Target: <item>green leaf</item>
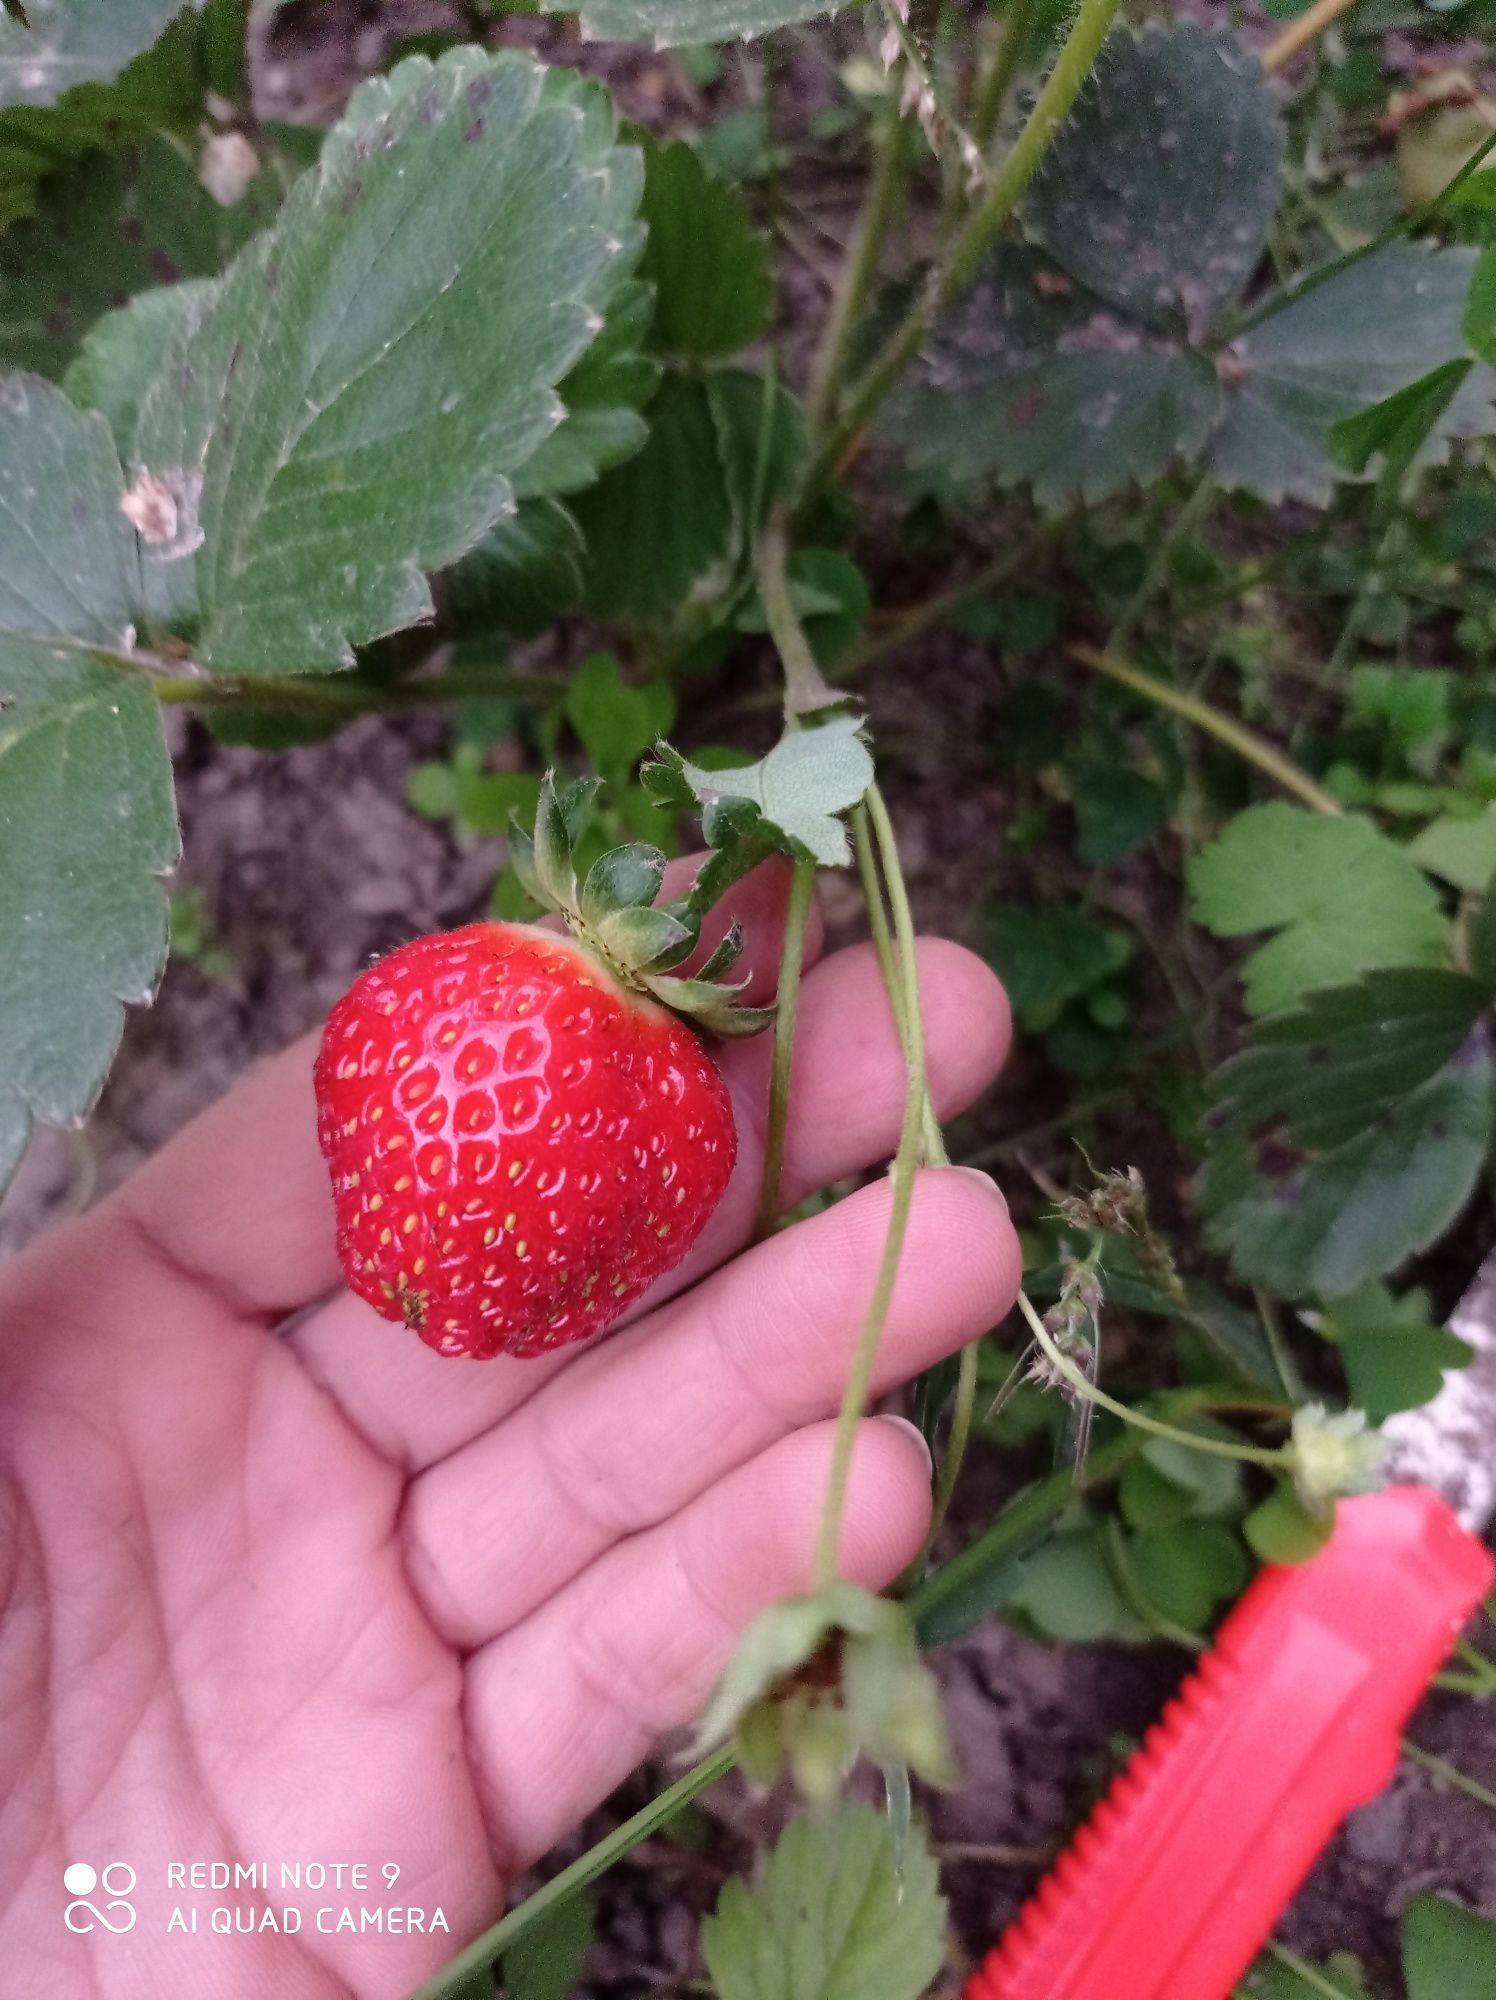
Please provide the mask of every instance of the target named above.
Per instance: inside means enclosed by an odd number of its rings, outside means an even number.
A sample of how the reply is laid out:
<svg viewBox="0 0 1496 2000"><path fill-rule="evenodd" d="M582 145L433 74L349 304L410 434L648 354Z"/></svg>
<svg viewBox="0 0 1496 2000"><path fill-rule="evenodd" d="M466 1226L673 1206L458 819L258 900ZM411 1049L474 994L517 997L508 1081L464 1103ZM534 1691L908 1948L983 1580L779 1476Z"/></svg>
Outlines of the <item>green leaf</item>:
<svg viewBox="0 0 1496 2000"><path fill-rule="evenodd" d="M1204 1630L1220 1604L1238 1595L1245 1584L1250 1568L1239 1536L1219 1522L1188 1519L1150 1529L1133 1537L1127 1551L1132 1571L1149 1604L1174 1623L1193 1633Z"/></svg>
<svg viewBox="0 0 1496 2000"><path fill-rule="evenodd" d="M82 413L39 377L0 377L0 1187L18 1164L33 1120L76 1125L91 1106L119 1040L123 1002L148 1000L167 956L167 901L158 877L173 865L179 852L170 772L157 705L145 678L90 657L89 642L115 653L127 649L139 577L135 543L122 514L120 473L103 418Z"/></svg>
<svg viewBox="0 0 1496 2000"><path fill-rule="evenodd" d="M734 514L723 474L708 388L700 381L669 374L647 412L650 433L643 451L577 498L573 507L587 547L586 602L596 616L662 624L695 593L709 591L714 577L725 578Z"/></svg>
<svg viewBox="0 0 1496 2000"><path fill-rule="evenodd" d="M1353 718L1381 723L1404 750L1414 753L1440 741L1449 731L1453 675L1441 669L1402 669L1364 662L1351 669L1348 711Z"/></svg>
<svg viewBox="0 0 1496 2000"><path fill-rule="evenodd" d="M1489 1055L1466 1049L1440 1074L1386 1108L1376 1122L1342 1145L1317 1157L1236 1131L1214 1141L1196 1188L1196 1205L1207 1219L1206 1236L1212 1247L1229 1252L1239 1275L1284 1297L1339 1297L1388 1272L1441 1235L1467 1198L1491 1140L1492 1078Z"/></svg>
<svg viewBox="0 0 1496 2000"><path fill-rule="evenodd" d="M599 652L589 656L575 672L568 684L564 703L566 715L596 771L606 780L621 781L670 728L674 718L675 702L669 686L660 680L635 687L624 683L613 655Z"/></svg>
<svg viewBox="0 0 1496 2000"><path fill-rule="evenodd" d="M1059 271L1041 250L1006 244L993 252L938 325L918 361L886 405L880 434L917 469L962 482L993 476L1006 486L1028 482L1041 505L1058 505L1078 497L1093 502L1158 474L1173 456L1192 458L1203 448L1220 411L1220 389L1209 361L1178 342L1127 319Z"/></svg>
<svg viewBox="0 0 1496 2000"><path fill-rule="evenodd" d="M1073 771L1074 808L1077 826L1076 855L1088 865L1110 865L1143 845L1168 822L1169 798L1157 785L1124 765L1086 762Z"/></svg>
<svg viewBox="0 0 1496 2000"><path fill-rule="evenodd" d="M1050 1538L1023 1560L1016 1584L1006 1592L1005 1610L1020 1614L1043 1636L1075 1643L1144 1636L1144 1628L1120 1597L1093 1521L1085 1514Z"/></svg>
<svg viewBox="0 0 1496 2000"><path fill-rule="evenodd" d="M596 1930L596 1911L591 1895L579 1891L556 1904L504 1954L502 1966L505 1988L510 2000L569 2000L577 1985Z"/></svg>
<svg viewBox="0 0 1496 2000"><path fill-rule="evenodd" d="M90 153L43 185L35 217L15 225L0 241L0 364L27 368L59 380L87 331L124 297L189 278L218 276L233 255L273 218L283 199L283 181L274 169L262 169L233 206L223 206L206 191L194 167L171 141L153 137L113 155ZM167 329L159 314L151 324L158 336Z"/></svg>
<svg viewBox="0 0 1496 2000"><path fill-rule="evenodd" d="M127 457L133 443L142 402L158 370L162 352L200 318L213 292L209 281L199 280L147 290L129 304L98 319L83 339L77 355L62 380L69 397L82 408L99 410L108 422L121 458Z"/></svg>
<svg viewBox="0 0 1496 2000"><path fill-rule="evenodd" d="M1034 913L1014 906L992 906L984 915L985 953L1003 981L1015 1013L1029 1029L1042 1032L1052 1025L1065 1005L1105 987L1128 964L1132 949L1123 934L1100 926L1075 909Z"/></svg>
<svg viewBox="0 0 1496 2000"><path fill-rule="evenodd" d="M144 406L132 461L137 502L156 513L142 552L155 617L191 634L200 663L240 674L334 668L351 662L353 645L426 617L431 603L422 572L452 563L512 506L510 479L558 420L555 386L598 330L592 299L608 272L611 185L593 123L525 57L461 49L434 65L419 57L360 87L324 146L319 168L296 185L275 227L239 257L199 328L174 345Z"/></svg>
<svg viewBox="0 0 1496 2000"><path fill-rule="evenodd" d="M1090 82L1058 137L1024 206L1029 232L1085 287L1137 320L1184 331L1197 342L1254 270L1277 200L1284 141L1276 100L1254 57L1234 35L1181 22L1108 38Z"/></svg>
<svg viewBox="0 0 1496 2000"><path fill-rule="evenodd" d="M791 730L757 764L706 771L661 746L682 810L692 801L710 807L722 802L742 802L751 809L751 824L789 852L827 866L846 866L851 860L850 842L840 815L861 801L873 779L873 762L862 738L860 718L840 716L819 727Z"/></svg>
<svg viewBox="0 0 1496 2000"><path fill-rule="evenodd" d="M1482 894L1496 869L1496 811L1488 810L1473 817L1444 816L1431 822L1411 843L1407 852L1421 867L1469 894Z"/></svg>
<svg viewBox="0 0 1496 2000"><path fill-rule="evenodd" d="M1496 873L1486 887L1481 902L1470 923L1467 934L1467 948L1472 974L1483 982L1489 990L1496 990Z"/></svg>
<svg viewBox="0 0 1496 2000"><path fill-rule="evenodd" d="M1297 498L1319 506L1328 503L1336 479L1346 477L1330 456L1331 427L1467 354L1460 320L1474 260L1474 252L1405 242L1389 246L1313 286L1230 344L1219 360L1227 392L1227 413L1209 449L1210 468L1222 485L1242 487L1269 501ZM1496 427L1496 375L1482 365L1472 370L1447 407L1415 463L1440 463L1449 438L1486 434Z"/></svg>
<svg viewBox="0 0 1496 2000"><path fill-rule="evenodd" d="M1326 1543L1333 1528L1333 1512L1313 1514L1304 1508L1290 1478L1277 1481L1273 1490L1242 1522L1242 1532L1249 1547L1264 1563L1293 1564L1309 1560Z"/></svg>
<svg viewBox="0 0 1496 2000"><path fill-rule="evenodd" d="M1430 1321L1428 1295L1417 1289L1395 1299L1382 1284L1367 1284L1336 1303L1322 1318L1322 1331L1340 1347L1353 1400L1375 1425L1394 1412L1421 1407L1439 1391L1445 1370L1467 1366L1473 1355L1467 1343Z"/></svg>
<svg viewBox="0 0 1496 2000"><path fill-rule="evenodd" d="M655 312L652 288L637 272L646 234L639 212L643 186L643 160L637 147L614 145L615 113L606 89L565 68L549 70L544 87L551 102L567 102L585 122L587 151L597 159L606 197L599 224L609 235L613 258L593 295L593 308L603 323L585 353L560 384L561 421L516 474L513 487L519 499L579 492L641 449L648 433L642 411L660 384L660 363L642 350Z"/></svg>
<svg viewBox="0 0 1496 2000"><path fill-rule="evenodd" d="M1189 882L1195 919L1219 937L1237 937L1271 929L1279 934L1249 957L1242 967L1248 1011L1260 1015L1290 1004L1301 991L1380 966L1442 964L1448 953L1448 926L1438 908L1437 894L1406 855L1364 818L1331 816L1276 802L1241 812L1190 865Z"/></svg>
<svg viewBox="0 0 1496 2000"><path fill-rule="evenodd" d="M1374 457L1383 461L1377 487L1385 505L1397 500L1410 467L1434 433L1473 366L1467 357L1444 363L1386 399L1332 425L1329 435L1330 452L1337 464L1360 476L1366 473Z"/></svg>
<svg viewBox="0 0 1496 2000"><path fill-rule="evenodd" d="M766 243L752 227L744 201L733 187L708 172L693 149L680 139L661 144L652 140L646 143L643 212L649 233L641 273L655 285L654 339L665 352L707 361L732 355L767 330L775 301Z"/></svg>
<svg viewBox="0 0 1496 2000"><path fill-rule="evenodd" d="M0 107L51 105L77 85L110 81L159 37L173 16L181 11L185 0L26 0L29 30L7 16L0 16Z"/></svg>
<svg viewBox="0 0 1496 2000"><path fill-rule="evenodd" d="M1443 1897L1424 1894L1411 1899L1404 1910L1400 1934L1402 1964L1409 2000L1496 2000L1496 1923Z"/></svg>
<svg viewBox="0 0 1496 2000"><path fill-rule="evenodd" d="M728 41L740 37L756 37L777 28L823 16L848 0L583 0L581 11L583 33L588 39L644 42L658 49ZM541 0L543 13L576 13L578 0Z"/></svg>
<svg viewBox="0 0 1496 2000"><path fill-rule="evenodd" d="M1249 1049L1227 1062L1214 1076L1212 1124L1218 1130L1255 1135L1272 1125L1290 1144L1318 1151L1334 1147L1373 1127L1391 1101L1421 1086L1441 1071L1460 1048L1487 1007L1488 995L1479 981L1449 970L1394 968L1368 973L1357 984L1311 990L1297 1010L1265 1020L1256 1025Z"/></svg>
<svg viewBox="0 0 1496 2000"><path fill-rule="evenodd" d="M1496 365L1496 248L1487 248L1482 252L1471 276L1462 322L1465 337L1472 350L1485 362Z"/></svg>
<svg viewBox="0 0 1496 2000"><path fill-rule="evenodd" d="M938 1872L921 1827L911 1826L900 1872L896 1869L885 1816L869 1806L844 1800L830 1816L793 1819L770 1852L756 1891L729 1879L702 1931L702 1949L720 2000L917 2000L939 1973L944 1957L945 1905L938 1888Z"/></svg>
<svg viewBox="0 0 1496 2000"><path fill-rule="evenodd" d="M531 638L580 605L583 591L584 540L572 513L558 500L542 497L524 501L515 512L495 523L476 546L445 575L445 601L448 615L465 637L483 634Z"/></svg>

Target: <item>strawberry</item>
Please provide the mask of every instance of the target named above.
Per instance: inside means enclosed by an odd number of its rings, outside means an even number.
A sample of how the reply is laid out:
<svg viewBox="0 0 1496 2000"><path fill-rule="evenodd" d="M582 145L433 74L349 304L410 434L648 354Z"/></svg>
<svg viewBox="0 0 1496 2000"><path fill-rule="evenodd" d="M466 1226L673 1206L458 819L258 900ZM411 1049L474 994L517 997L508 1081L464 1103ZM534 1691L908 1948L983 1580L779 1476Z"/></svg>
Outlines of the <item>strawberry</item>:
<svg viewBox="0 0 1496 2000"><path fill-rule="evenodd" d="M557 795L548 780L535 843L516 852L532 881L566 915L573 939L524 924L482 923L408 944L366 971L330 1013L315 1070L319 1138L332 1174L340 1256L352 1291L445 1355L537 1355L599 1332L686 1254L725 1191L737 1150L730 1100L717 1069L696 1035L662 999L725 1031L747 1031L761 1022L712 977L732 962L740 942L731 932L698 979L673 978L662 969L692 949L700 922L688 908L655 909L664 856L640 845L604 855L578 891L569 853L592 788Z"/></svg>

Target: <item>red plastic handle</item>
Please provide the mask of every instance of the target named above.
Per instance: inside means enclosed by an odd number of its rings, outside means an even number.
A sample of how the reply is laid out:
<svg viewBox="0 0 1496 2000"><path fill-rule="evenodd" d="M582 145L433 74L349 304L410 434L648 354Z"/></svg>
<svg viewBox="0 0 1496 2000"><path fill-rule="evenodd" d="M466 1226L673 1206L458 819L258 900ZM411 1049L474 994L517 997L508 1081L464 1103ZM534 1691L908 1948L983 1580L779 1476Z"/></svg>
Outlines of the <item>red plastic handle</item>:
<svg viewBox="0 0 1496 2000"><path fill-rule="evenodd" d="M966 1988L966 2000L1225 2000L1345 1814L1380 1791L1395 1767L1403 1725L1496 1573L1490 1556L1436 1495L1420 1487L1396 1487L1340 1504L1335 1530L1322 1552L1305 1565L1264 1570L1222 1626L1214 1650L1203 1658L1073 1842Z"/></svg>

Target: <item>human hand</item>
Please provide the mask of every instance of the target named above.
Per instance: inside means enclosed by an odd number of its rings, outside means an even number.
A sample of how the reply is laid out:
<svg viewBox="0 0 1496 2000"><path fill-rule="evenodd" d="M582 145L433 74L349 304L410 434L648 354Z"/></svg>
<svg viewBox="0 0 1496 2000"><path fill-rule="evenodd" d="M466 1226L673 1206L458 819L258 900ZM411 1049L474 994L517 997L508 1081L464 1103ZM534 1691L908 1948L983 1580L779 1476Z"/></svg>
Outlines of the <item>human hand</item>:
<svg viewBox="0 0 1496 2000"><path fill-rule="evenodd" d="M304 2000L404 1995L496 1915L506 1886L644 1758L659 1734L695 1715L748 1619L807 1584L836 1408L883 1240L889 1191L881 1181L750 1250L770 1052L764 1040L721 1048L741 1139L734 1183L692 1255L619 1335L542 1361L442 1359L341 1289L311 1092L312 1043L300 1043L199 1120L111 1199L0 1270L0 1682L5 1688L0 1836L7 1985L25 1995ZM815 964L802 989L783 1194L787 1203L888 1156L900 1125L905 1074L872 950L862 946ZM874 1386L884 1391L978 1335L1009 1309L1020 1256L1004 1207L983 1177L942 1169L921 1174ZM877 1588L917 1554L930 1517L927 1464L907 1430L873 1418L859 1437L841 1543L843 1574ZM931 941L919 953L932 1088L941 1115L959 1111L992 1081L1007 1047L1008 1011L991 972L955 946ZM133 1929L77 1935L65 1923L67 1865L116 1861L135 1870ZM765 999L783 921L784 874L766 869L735 896ZM268 1885L212 1891L170 1881L170 1863L268 1864ZM365 1863L369 1887L282 1887L282 1864ZM344 1909L424 1911L426 1929L326 1929ZM207 1927L215 1905L260 1928L218 1936ZM199 1930L167 1929L177 1907Z"/></svg>

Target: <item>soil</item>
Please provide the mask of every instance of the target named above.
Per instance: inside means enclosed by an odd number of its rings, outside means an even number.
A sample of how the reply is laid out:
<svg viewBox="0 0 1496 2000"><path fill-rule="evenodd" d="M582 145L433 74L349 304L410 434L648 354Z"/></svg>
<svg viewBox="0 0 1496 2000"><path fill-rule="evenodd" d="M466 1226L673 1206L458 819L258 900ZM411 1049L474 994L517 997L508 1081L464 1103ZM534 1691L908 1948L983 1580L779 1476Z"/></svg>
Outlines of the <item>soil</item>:
<svg viewBox="0 0 1496 2000"><path fill-rule="evenodd" d="M413 935L466 922L483 911L502 853L490 840L463 844L406 808L403 788L412 765L448 744L447 723L424 715L358 722L323 744L271 754L219 745L199 723L175 721L174 744L186 856L175 887L197 892L225 969L172 959L156 1006L130 1012L118 1063L84 1135L39 1135L0 1215L1 1253L109 1189L259 1059L315 1025L360 967ZM954 1950L973 1963L1010 1918L1189 1664L1172 1648L1041 1646L995 1619L938 1658L963 1784L924 1801L952 1903ZM959 789L950 784L952 745L989 745L1002 727L1003 681L988 651L944 633L905 651L866 691L878 740L895 749L887 783L922 926L974 941L975 913L1000 876L1003 781L983 754L972 755ZM1496 1914L1496 1850L1486 1809L1405 1763L1384 1792L1350 1818L1279 1925L1280 1940L1311 1957L1344 1948L1363 1956L1377 1994L1396 1995L1396 1919L1409 1896L1435 1890ZM580 1993L615 1999L681 1991L700 1977L698 1922L783 1802L753 1798L729 1779L667 1838L648 1842L599 1885L599 1930ZM256 56L263 113L330 120L360 73L376 69L405 36L456 27L461 10L440 0L331 0L279 11ZM703 93L668 56L579 48L567 26L505 20L493 32L605 72L625 111L657 128L696 125L742 77ZM1496 1786L1496 1724L1477 1702L1435 1694L1411 1721L1409 1736L1488 1786ZM959 1136L970 1150L1046 1115L1041 1091L1020 1054L1011 1078ZM655 1791L668 1762L640 1774L546 1863L550 1873ZM791 368L798 328L821 309L824 266L811 254L790 267L783 303ZM951 1532L953 1546L1032 1466L984 1462ZM828 247L845 233L851 181L829 160L812 204ZM920 592L894 559L879 574L890 600ZM815 95L818 79L792 63L780 89ZM850 917L851 900L831 895L833 933Z"/></svg>

